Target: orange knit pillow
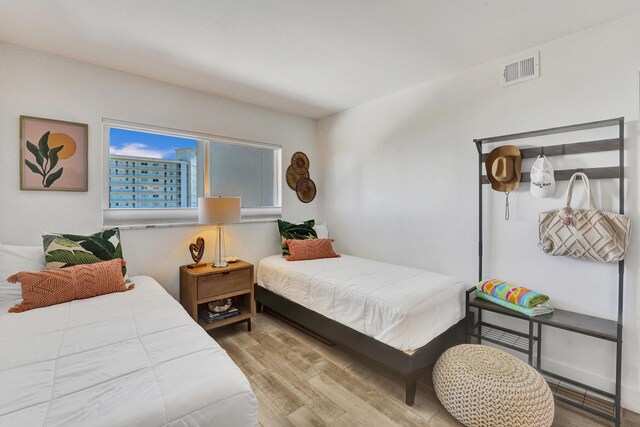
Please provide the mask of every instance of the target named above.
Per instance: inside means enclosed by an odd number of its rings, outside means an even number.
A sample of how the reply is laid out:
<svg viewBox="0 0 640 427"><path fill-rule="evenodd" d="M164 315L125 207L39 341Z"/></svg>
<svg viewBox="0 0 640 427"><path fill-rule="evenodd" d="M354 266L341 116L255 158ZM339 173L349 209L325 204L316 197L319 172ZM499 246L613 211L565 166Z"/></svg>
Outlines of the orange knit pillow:
<svg viewBox="0 0 640 427"><path fill-rule="evenodd" d="M286 257L286 261L291 261L308 260L326 258L340 257L340 255L335 252L332 245L333 239L327 238L325 239L288 240L287 239L288 248L289 246L290 255Z"/></svg>
<svg viewBox="0 0 640 427"><path fill-rule="evenodd" d="M37 272L19 272L6 279L11 283L21 282L23 302L10 308L9 312L16 313L38 308L115 292L121 292L134 289L133 283L128 286L124 283L122 272L125 261L120 259L90 264L86 264L62 269L48 270Z"/></svg>

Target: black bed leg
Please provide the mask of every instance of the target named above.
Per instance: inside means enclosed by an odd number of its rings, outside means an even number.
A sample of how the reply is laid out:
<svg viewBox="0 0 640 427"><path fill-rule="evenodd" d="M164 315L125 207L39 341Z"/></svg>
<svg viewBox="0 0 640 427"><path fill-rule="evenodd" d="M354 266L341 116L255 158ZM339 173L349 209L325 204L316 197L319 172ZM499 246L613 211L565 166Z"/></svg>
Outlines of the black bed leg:
<svg viewBox="0 0 640 427"><path fill-rule="evenodd" d="M417 385L417 380L418 380L416 375L407 375L405 379L406 383L405 396L405 401L407 405L411 406L414 404Z"/></svg>
<svg viewBox="0 0 640 427"><path fill-rule="evenodd" d="M260 302L256 301L256 311L257 313L261 313L263 310L263 304Z"/></svg>

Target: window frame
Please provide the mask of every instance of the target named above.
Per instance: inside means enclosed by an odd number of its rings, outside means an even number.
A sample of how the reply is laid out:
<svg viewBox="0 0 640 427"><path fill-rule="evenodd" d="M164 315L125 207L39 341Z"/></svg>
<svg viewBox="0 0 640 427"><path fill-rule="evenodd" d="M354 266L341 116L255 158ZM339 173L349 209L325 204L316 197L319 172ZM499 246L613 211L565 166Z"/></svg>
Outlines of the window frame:
<svg viewBox="0 0 640 427"><path fill-rule="evenodd" d="M110 128L116 128L143 132L156 133L197 140L196 147L199 156L203 157L202 178L202 187L204 196L210 196L210 146L209 141L221 143L273 149L275 153L275 198L277 206L271 207L241 208L241 222L255 222L274 221L282 216L282 147L275 144L197 132L104 118L102 122L103 165L102 178L102 219L103 229L116 226L123 228L147 228L167 226L189 226L198 224L197 208L109 208L109 201L110 191L109 187L110 157Z"/></svg>

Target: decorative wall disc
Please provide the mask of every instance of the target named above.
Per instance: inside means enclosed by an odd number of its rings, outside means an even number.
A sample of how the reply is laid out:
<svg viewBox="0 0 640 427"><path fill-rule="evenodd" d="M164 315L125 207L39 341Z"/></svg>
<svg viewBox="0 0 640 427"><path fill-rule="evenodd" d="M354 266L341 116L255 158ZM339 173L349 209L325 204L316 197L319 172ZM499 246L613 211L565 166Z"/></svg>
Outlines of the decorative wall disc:
<svg viewBox="0 0 640 427"><path fill-rule="evenodd" d="M298 181L296 188L297 195L300 201L304 203L309 203L315 198L316 194L316 188L315 184L311 179L307 178L303 178Z"/></svg>
<svg viewBox="0 0 640 427"><path fill-rule="evenodd" d="M286 175L286 180L288 185L291 189L295 191L296 190L298 181L303 178L308 178L310 177L308 171L306 173L302 174L297 173L294 169L292 165L291 165L287 168Z"/></svg>
<svg viewBox="0 0 640 427"><path fill-rule="evenodd" d="M308 157L302 152L297 152L293 154L291 161L291 166L293 167L294 171L301 175L303 175L308 172L310 164Z"/></svg>

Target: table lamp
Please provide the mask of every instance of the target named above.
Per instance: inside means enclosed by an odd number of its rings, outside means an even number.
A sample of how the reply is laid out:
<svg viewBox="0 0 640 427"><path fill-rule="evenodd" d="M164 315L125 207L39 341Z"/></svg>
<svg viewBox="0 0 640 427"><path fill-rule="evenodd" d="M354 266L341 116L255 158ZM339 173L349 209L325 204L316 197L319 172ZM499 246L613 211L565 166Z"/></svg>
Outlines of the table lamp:
<svg viewBox="0 0 640 427"><path fill-rule="evenodd" d="M228 263L224 259L226 256L225 252L224 231L223 227L225 223L235 223L240 222L241 216L241 197L226 197L218 196L216 197L202 197L198 198L198 224L215 224L217 229L217 243L215 247L213 266L217 268L227 267Z"/></svg>

